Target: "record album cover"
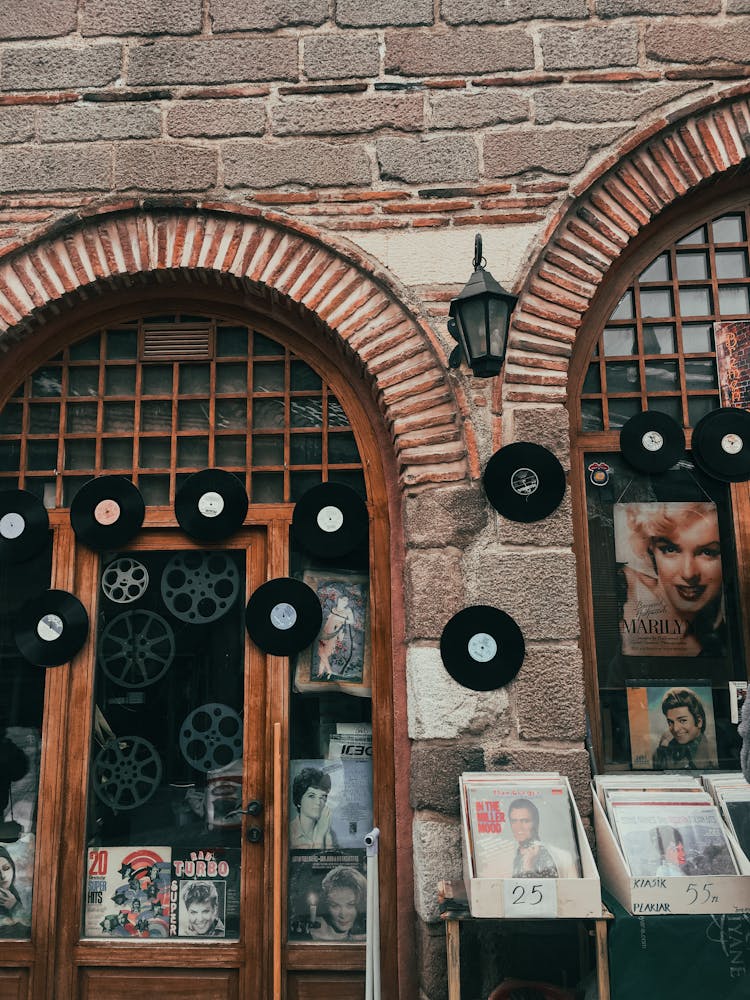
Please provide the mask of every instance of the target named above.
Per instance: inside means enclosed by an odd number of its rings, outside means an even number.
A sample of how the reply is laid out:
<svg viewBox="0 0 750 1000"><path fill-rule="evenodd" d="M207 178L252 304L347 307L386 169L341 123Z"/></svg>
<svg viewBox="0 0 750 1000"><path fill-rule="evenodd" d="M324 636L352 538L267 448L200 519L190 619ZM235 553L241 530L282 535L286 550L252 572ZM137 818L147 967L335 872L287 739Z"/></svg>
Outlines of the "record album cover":
<svg viewBox="0 0 750 1000"><path fill-rule="evenodd" d="M646 687L630 680L626 689L632 765L634 769L653 770L686 770L699 771L718 767L712 690L708 681L674 682L668 685L664 683Z"/></svg>
<svg viewBox="0 0 750 1000"><path fill-rule="evenodd" d="M169 937L192 938L235 938L239 936L240 889L240 862L241 852L239 848L201 848L192 850L174 850L172 858L172 875L170 885L170 904Z"/></svg>
<svg viewBox="0 0 750 1000"><path fill-rule="evenodd" d="M373 827L372 792L372 763L370 758L351 760L347 756L335 759L317 760L291 760L289 767L289 817L289 845L291 849L316 849L359 848L364 846L364 837Z"/></svg>
<svg viewBox="0 0 750 1000"><path fill-rule="evenodd" d="M171 853L170 846L90 847L86 853L86 882L84 916L84 936L89 937L110 937L167 938L169 930Z"/></svg>
<svg viewBox="0 0 750 1000"><path fill-rule="evenodd" d="M465 776L463 780L470 827L475 877L527 878L572 878L581 876L580 863L567 789L561 781L533 782L472 781Z"/></svg>
<svg viewBox="0 0 750 1000"><path fill-rule="evenodd" d="M363 943L366 939L367 891L366 853L364 849L341 851L292 851L289 860L289 898L288 907L290 940L329 943Z"/></svg>

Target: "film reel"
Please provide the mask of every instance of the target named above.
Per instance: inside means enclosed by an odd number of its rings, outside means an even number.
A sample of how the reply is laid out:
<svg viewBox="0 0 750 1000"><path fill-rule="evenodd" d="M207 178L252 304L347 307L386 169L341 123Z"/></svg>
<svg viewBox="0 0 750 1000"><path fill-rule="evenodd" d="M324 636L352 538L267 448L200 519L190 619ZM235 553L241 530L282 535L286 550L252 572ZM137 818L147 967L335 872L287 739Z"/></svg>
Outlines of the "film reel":
<svg viewBox="0 0 750 1000"><path fill-rule="evenodd" d="M179 620L192 624L207 624L221 618L236 601L240 587L239 573L235 564L224 552L177 552L170 560L163 571L161 582L161 594L167 608Z"/></svg>
<svg viewBox="0 0 750 1000"><path fill-rule="evenodd" d="M153 684L165 674L173 660L175 652L175 639L172 629L166 620L154 612L143 610L133 610L122 613L108 623L102 633L98 653L99 663L106 676L119 685L131 689L142 688Z"/></svg>
<svg viewBox="0 0 750 1000"><path fill-rule="evenodd" d="M92 775L94 792L103 804L116 812L134 809L146 803L154 794L160 785L162 773L162 762L153 744L138 736L125 736L109 740L100 750L93 762Z"/></svg>
<svg viewBox="0 0 750 1000"><path fill-rule="evenodd" d="M127 604L137 601L146 591L149 584L149 576L147 568L141 562L129 557L120 557L108 565L103 572L101 583L102 590L107 598L115 603L122 604Z"/></svg>
<svg viewBox="0 0 750 1000"><path fill-rule="evenodd" d="M223 767L240 758L242 754L243 735L241 718L233 709L226 705L217 703L209 703L198 707L189 714L183 723L180 732L180 749L186 761L197 770L206 772Z"/></svg>

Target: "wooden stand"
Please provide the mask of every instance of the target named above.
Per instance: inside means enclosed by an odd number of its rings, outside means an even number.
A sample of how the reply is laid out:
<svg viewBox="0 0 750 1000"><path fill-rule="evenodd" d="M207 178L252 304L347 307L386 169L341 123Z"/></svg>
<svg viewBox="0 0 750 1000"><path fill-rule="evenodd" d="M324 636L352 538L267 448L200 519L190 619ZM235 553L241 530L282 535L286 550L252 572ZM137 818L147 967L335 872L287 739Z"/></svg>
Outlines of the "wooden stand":
<svg viewBox="0 0 750 1000"><path fill-rule="evenodd" d="M448 1000L461 1000L460 949L460 930L462 922L484 919L472 917L469 911L462 882L439 882L439 895L442 919L445 921L448 989ZM608 949L607 944L607 924L614 916L603 906L601 917L591 918L547 918L561 920L577 920L581 934L594 934L596 970L599 1000L610 1000ZM585 927L593 923L593 927Z"/></svg>

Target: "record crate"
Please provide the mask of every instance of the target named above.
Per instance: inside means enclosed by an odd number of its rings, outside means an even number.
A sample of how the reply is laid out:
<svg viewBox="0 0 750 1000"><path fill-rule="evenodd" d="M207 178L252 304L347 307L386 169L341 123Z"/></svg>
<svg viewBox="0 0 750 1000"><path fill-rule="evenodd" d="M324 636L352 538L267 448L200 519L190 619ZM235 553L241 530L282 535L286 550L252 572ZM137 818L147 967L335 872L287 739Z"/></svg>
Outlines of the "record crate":
<svg viewBox="0 0 750 1000"><path fill-rule="evenodd" d="M602 883L629 913L638 916L665 914L707 914L750 913L750 863L743 853L731 831L724 826L729 846L740 873L736 875L657 875L646 877L633 877L604 807L603 790L600 797L592 784L595 830L598 862Z"/></svg>
<svg viewBox="0 0 750 1000"><path fill-rule="evenodd" d="M567 778L561 777L569 804L582 872L581 877L538 878L534 877L478 877L475 873L470 827L464 790L464 778L477 778L477 773L460 776L460 789L462 832L462 847L464 880L471 916L482 918L528 919L573 918L600 918L602 914L601 890L599 873ZM498 772L498 779L514 778L513 772ZM483 773L489 780L492 775Z"/></svg>

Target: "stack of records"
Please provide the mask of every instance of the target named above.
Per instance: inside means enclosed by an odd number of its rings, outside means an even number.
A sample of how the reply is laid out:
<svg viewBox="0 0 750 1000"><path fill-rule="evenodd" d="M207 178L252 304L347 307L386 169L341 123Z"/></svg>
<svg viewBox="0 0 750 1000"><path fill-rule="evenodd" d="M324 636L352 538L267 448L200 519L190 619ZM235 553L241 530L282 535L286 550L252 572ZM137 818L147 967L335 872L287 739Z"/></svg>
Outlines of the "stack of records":
<svg viewBox="0 0 750 1000"><path fill-rule="evenodd" d="M632 877L723 875L737 875L738 870L718 807L694 777L677 775L597 776L596 786Z"/></svg>
<svg viewBox="0 0 750 1000"><path fill-rule="evenodd" d="M750 786L740 771L722 774L704 775L703 781L706 788L712 796L728 826L734 835L746 858L750 859Z"/></svg>
<svg viewBox="0 0 750 1000"><path fill-rule="evenodd" d="M567 783L555 772L507 772L503 773L464 773L461 784L467 821L468 841L474 875L479 878L581 878L581 865Z"/></svg>

